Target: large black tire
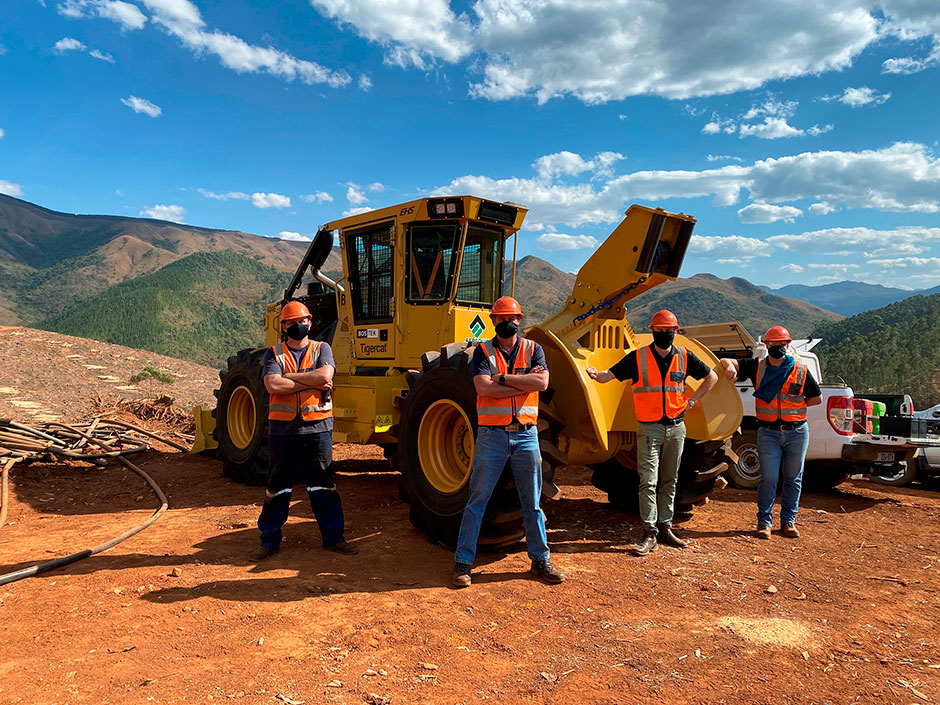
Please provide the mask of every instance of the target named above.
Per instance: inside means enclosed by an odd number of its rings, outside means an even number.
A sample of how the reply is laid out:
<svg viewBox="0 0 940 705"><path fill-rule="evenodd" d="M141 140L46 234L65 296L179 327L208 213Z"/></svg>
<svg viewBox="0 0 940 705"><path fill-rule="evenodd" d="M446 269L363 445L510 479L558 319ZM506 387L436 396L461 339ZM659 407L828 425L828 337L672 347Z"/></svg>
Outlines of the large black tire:
<svg viewBox="0 0 940 705"><path fill-rule="evenodd" d="M477 423L475 390L468 374L469 352L465 345L451 344L440 352L423 355L423 372L410 374L410 390L399 402L401 413L400 422L394 431L398 439L398 449L392 461L400 470L402 478L399 494L410 506L409 517L413 524L428 535L430 540L455 549L462 515L469 496L469 477ZM508 465L488 505L478 544L483 547L498 547L515 543L523 536L521 507ZM442 433L440 444L433 440L435 429ZM426 453L422 463L422 447Z"/></svg>
<svg viewBox="0 0 940 705"><path fill-rule="evenodd" d="M729 459L725 452L730 446L728 441L714 441L698 442L686 440L678 475L675 503L676 512L690 513L695 505L704 501L715 488L717 478L728 469ZM592 484L608 494L609 501L623 511L638 512L638 480L635 451L623 452L605 462L592 466Z"/></svg>
<svg viewBox="0 0 940 705"><path fill-rule="evenodd" d="M263 361L266 349L242 349L238 354L228 358L227 369L220 371L221 386L214 393L218 400L217 406L213 413L216 419L216 427L213 435L218 444L218 456L222 460L224 474L236 481L252 485L266 485L268 466L268 412L269 396L263 384Z"/></svg>
<svg viewBox="0 0 940 705"><path fill-rule="evenodd" d="M908 486L918 477L919 471L919 463L916 457L909 461L903 461L895 464L889 474L884 475L872 473L869 478L875 483L888 486L901 487Z"/></svg>
<svg viewBox="0 0 940 705"><path fill-rule="evenodd" d="M757 442L757 429L750 429L734 435L731 440L731 448L738 457L738 461L729 463L725 476L731 485L740 489L757 489L760 479L760 466Z"/></svg>
<svg viewBox="0 0 940 705"><path fill-rule="evenodd" d="M850 472L846 470L846 466L842 464L832 466L809 462L805 463L802 484L802 489L817 492L830 490L850 479Z"/></svg>

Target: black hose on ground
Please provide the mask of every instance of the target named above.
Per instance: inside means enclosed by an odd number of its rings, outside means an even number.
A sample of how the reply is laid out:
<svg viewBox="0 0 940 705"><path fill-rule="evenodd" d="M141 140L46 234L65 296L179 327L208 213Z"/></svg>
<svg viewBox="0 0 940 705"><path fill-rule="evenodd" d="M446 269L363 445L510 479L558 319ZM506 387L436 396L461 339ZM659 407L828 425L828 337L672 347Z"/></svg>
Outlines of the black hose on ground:
<svg viewBox="0 0 940 705"><path fill-rule="evenodd" d="M136 446L123 451L111 449L111 444L81 431L76 428L62 424L56 424L67 429L104 449L104 453L78 454L61 446L46 446L42 451L77 459L98 460L105 457L115 457L129 469L145 480L161 502L161 506L147 520L118 536L100 545L66 556L42 562L29 567L0 576L0 586L29 577L41 574L102 552L108 550L152 525L165 513L168 507L168 499L162 490L148 474L124 457L124 453L144 450L146 446ZM8 426L54 442L58 444L60 439L36 429L4 419L1 419L0 426ZM4 515L7 507L6 487L7 473L13 462L6 462L3 467L3 487L2 510Z"/></svg>

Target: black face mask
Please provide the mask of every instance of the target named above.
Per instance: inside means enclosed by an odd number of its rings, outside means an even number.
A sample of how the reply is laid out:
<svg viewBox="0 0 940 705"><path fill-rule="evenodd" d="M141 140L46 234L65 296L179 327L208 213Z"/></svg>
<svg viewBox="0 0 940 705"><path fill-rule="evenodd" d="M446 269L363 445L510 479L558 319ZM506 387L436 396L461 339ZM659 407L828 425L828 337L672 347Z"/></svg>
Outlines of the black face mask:
<svg viewBox="0 0 940 705"><path fill-rule="evenodd" d="M786 353L786 348L783 346L773 345L768 347L768 354L771 358L776 359L780 359L784 357Z"/></svg>
<svg viewBox="0 0 940 705"><path fill-rule="evenodd" d="M310 327L308 323L304 322L291 324L286 330L288 337L294 340L303 340L309 333Z"/></svg>
<svg viewBox="0 0 940 705"><path fill-rule="evenodd" d="M495 330L498 337L504 339L509 339L516 335L519 329L519 325L517 323L510 321L502 321L495 326Z"/></svg>
<svg viewBox="0 0 940 705"><path fill-rule="evenodd" d="M654 331L653 336L654 344L661 349L667 349L672 346L676 335L676 333L672 331Z"/></svg>

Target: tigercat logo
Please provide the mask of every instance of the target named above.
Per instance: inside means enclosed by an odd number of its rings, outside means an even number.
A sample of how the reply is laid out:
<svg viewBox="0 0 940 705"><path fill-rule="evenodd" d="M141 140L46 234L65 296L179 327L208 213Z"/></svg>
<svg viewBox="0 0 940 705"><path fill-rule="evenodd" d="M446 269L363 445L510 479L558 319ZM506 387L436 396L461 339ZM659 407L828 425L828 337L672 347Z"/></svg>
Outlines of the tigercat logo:
<svg viewBox="0 0 940 705"><path fill-rule="evenodd" d="M476 315L469 325L469 329L474 337L477 338L483 333L486 327L484 322L480 316Z"/></svg>

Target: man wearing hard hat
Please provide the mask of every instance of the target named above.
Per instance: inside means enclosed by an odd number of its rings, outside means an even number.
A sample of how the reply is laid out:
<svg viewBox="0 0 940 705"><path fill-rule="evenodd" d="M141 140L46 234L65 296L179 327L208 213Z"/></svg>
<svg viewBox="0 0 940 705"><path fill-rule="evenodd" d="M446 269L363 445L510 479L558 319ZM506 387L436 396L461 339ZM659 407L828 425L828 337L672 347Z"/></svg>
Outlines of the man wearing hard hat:
<svg viewBox="0 0 940 705"><path fill-rule="evenodd" d="M471 362L471 373L477 394L478 427L469 487L470 495L462 517L455 556L453 583L457 588L471 585L471 566L474 560L484 512L508 460L512 470L523 513L524 531L533 574L552 585L562 582L565 577L551 563L544 518L539 504L542 484L541 465L537 426L540 391L547 389L549 378L544 353L540 345L517 334L523 315L519 302L511 297L501 297L492 306L490 317L495 327L496 337L477 346Z"/></svg>
<svg viewBox="0 0 940 705"><path fill-rule="evenodd" d="M773 326L764 335L767 356L762 359L753 358L740 360L726 358L719 360L729 380L751 380L754 385L755 408L758 426L757 438L760 467L760 478L758 488L757 537L770 540L774 506L779 474L782 468L783 476L780 517L782 534L789 538L799 538L799 532L795 525L801 491L804 462L809 440L809 431L806 423L807 407L822 404L821 390L808 369L788 347L792 341L789 331L781 326Z"/></svg>
<svg viewBox="0 0 940 705"><path fill-rule="evenodd" d="M672 345L679 327L675 314L663 309L654 315L650 324L654 340L649 346L631 351L609 370L599 371L592 367L586 369L587 374L599 382L633 380L633 397L638 424L637 437L637 457L639 480L639 509L644 528L642 541L629 549L635 555L644 556L656 550L659 542L682 549L688 543L675 535L672 526L677 479L685 438L684 412L693 407L717 383L718 375L688 349ZM703 382L691 396L686 395L685 379L690 376Z"/></svg>
<svg viewBox="0 0 940 705"><path fill-rule="evenodd" d="M325 548L343 554L356 554L357 549L345 541L343 510L332 474L332 432L333 426L331 392L335 363L329 343L309 339L312 317L306 306L296 301L290 301L282 308L280 320L286 342L275 345L266 352L262 378L269 395L269 446L270 462L265 498L258 524L261 534L261 545L250 557L258 562L278 552L282 537L282 526L286 523L293 486L298 479L303 479Z"/></svg>

